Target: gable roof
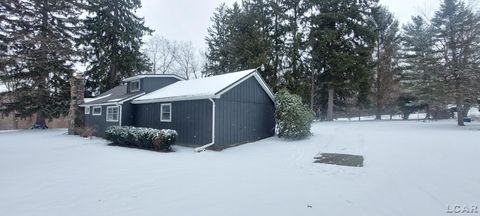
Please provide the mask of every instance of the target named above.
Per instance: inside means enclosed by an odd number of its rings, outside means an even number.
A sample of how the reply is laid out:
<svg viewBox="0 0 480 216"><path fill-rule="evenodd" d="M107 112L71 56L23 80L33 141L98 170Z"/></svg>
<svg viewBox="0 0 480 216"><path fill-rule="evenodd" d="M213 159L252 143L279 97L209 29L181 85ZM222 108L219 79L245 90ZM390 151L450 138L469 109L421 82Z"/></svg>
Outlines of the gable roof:
<svg viewBox="0 0 480 216"><path fill-rule="evenodd" d="M248 70L203 78L190 80L179 81L165 87L152 92L133 100L134 104L150 103L170 101L193 100L198 99L219 98L224 93L245 80L253 76L259 83L272 100L274 100L273 94L261 77L256 71L255 69Z"/></svg>
<svg viewBox="0 0 480 216"><path fill-rule="evenodd" d="M130 77L123 79L123 82L126 82L143 78L150 77L155 77L153 78L160 77L164 77L175 78L179 80L185 80L185 79L177 75L173 74L142 74L138 75Z"/></svg>
<svg viewBox="0 0 480 216"><path fill-rule="evenodd" d="M120 85L94 98L86 98L84 103L79 106L83 106L102 105L116 104L120 104L124 102L144 94L144 92L138 92L127 94L127 86L125 85Z"/></svg>

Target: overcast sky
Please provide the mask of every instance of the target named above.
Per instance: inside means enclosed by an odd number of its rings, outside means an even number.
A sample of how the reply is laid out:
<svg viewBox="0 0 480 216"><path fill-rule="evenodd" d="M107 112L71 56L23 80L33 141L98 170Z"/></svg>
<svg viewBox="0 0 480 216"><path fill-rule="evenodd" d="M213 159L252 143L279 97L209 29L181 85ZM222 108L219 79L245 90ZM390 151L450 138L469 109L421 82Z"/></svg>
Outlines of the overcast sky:
<svg viewBox="0 0 480 216"><path fill-rule="evenodd" d="M146 25L155 30L155 34L165 37L172 40L187 41L191 41L195 47L203 49L206 47L204 39L207 33L207 29L210 25L210 20L215 8L223 2L230 4L236 0L142 0L142 8L136 13L145 18ZM411 16L419 14L432 16L433 12L439 8L440 0L380 0L380 4L387 6L395 15L399 19L402 24L408 22Z"/></svg>

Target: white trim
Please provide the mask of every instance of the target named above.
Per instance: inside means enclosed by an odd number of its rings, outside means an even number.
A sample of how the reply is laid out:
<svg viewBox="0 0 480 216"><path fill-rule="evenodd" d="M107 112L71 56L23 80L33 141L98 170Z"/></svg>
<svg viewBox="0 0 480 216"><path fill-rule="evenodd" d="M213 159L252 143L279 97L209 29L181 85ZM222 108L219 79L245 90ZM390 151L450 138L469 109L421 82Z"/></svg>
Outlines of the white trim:
<svg viewBox="0 0 480 216"><path fill-rule="evenodd" d="M134 99L141 96L145 95L145 92L142 93L128 98L127 98L121 101L115 102L109 102L97 104L89 104L87 105L83 104L79 105L80 107L93 106L98 106L113 105L117 105L122 104L127 101Z"/></svg>
<svg viewBox="0 0 480 216"><path fill-rule="evenodd" d="M242 83L249 78L253 76L255 78L262 88L270 98L272 101L276 101L273 93L265 82L260 75L256 70L251 70L253 71L249 74L238 80L229 86L212 95L204 95L186 96L174 97L162 98L158 98L143 100L136 101L136 100L132 101L133 104L145 104L149 103L168 102L178 101L195 100L218 98L219 98L225 93Z"/></svg>
<svg viewBox="0 0 480 216"><path fill-rule="evenodd" d="M152 99L136 101L132 101L133 104L145 104L149 103L166 102L181 101L194 100L198 100L214 98L219 98L219 96L213 95L198 95L200 96L195 96L177 97L172 97L164 98Z"/></svg>
<svg viewBox="0 0 480 216"><path fill-rule="evenodd" d="M152 77L156 78L161 77L171 78L175 78L179 80L185 80L185 79L177 75L173 74L144 74L142 75L138 75L130 77L123 79L123 82L126 82L131 81L137 79L148 78Z"/></svg>
<svg viewBox="0 0 480 216"><path fill-rule="evenodd" d="M140 79L138 79L130 81L129 88L130 92L136 92L140 91L141 87L141 84ZM138 88L136 89L132 89L132 85L133 83L137 83L138 81Z"/></svg>
<svg viewBox="0 0 480 216"><path fill-rule="evenodd" d="M84 102L87 103L93 102L93 101L97 100L111 96L111 94L107 94L107 95L95 97L96 98L84 98Z"/></svg>
<svg viewBox="0 0 480 216"><path fill-rule="evenodd" d="M85 108L84 106L84 113L85 115L89 115L90 113L90 106L86 106Z"/></svg>
<svg viewBox="0 0 480 216"><path fill-rule="evenodd" d="M160 121L163 122L172 122L172 104L170 103L163 103L159 106L161 106L160 113ZM171 118L167 119L163 119L163 107L165 106L169 106L170 108L169 117Z"/></svg>
<svg viewBox="0 0 480 216"><path fill-rule="evenodd" d="M120 106L116 105L118 106L107 106L106 113L106 121L109 122L120 122ZM108 116L108 110L111 109L112 109L115 108L117 109L117 120L109 120L108 118L109 114Z"/></svg>
<svg viewBox="0 0 480 216"><path fill-rule="evenodd" d="M102 114L102 106L92 106L92 115L95 116L101 116ZM95 113L94 110L97 109L100 108L100 113Z"/></svg>
<svg viewBox="0 0 480 216"><path fill-rule="evenodd" d="M118 104L119 110L119 126L122 126L122 119L123 121L122 115L123 117L122 112L123 106L119 105Z"/></svg>
<svg viewBox="0 0 480 216"><path fill-rule="evenodd" d="M215 107L215 103L214 99L211 98L209 99L212 103L212 133L211 138L212 136L212 141L209 143L200 147L194 149L195 152L200 152L205 151L205 149L215 144L215 112L216 108Z"/></svg>
<svg viewBox="0 0 480 216"><path fill-rule="evenodd" d="M257 71L254 71L252 74L248 75L234 83L228 87L215 94L220 97L222 95L238 85L249 78L253 76L254 76L257 81L273 102L274 100L275 102L275 98L273 93L268 86L261 77Z"/></svg>

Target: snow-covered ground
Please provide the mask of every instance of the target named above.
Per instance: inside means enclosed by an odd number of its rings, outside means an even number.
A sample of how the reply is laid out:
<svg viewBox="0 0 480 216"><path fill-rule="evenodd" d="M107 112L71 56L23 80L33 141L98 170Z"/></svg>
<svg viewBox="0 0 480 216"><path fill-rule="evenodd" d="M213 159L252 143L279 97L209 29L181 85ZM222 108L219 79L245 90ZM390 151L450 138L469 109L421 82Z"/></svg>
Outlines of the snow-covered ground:
<svg viewBox="0 0 480 216"><path fill-rule="evenodd" d="M472 106L469 111L467 116L475 120L480 120L480 111L478 107L476 106ZM415 112L415 113L410 114L408 119L411 120L422 120L426 117L426 113L422 112ZM359 120L358 116L356 117L352 116L354 117L348 118L339 118L335 120L337 121L357 121ZM368 116L361 116L360 119L361 121L368 120L375 120L376 116L375 115L372 115ZM402 115L398 114L394 115L392 115L392 120L403 120ZM382 120L388 120L390 119L390 115L383 115L381 116ZM456 111L455 114L456 116Z"/></svg>
<svg viewBox="0 0 480 216"><path fill-rule="evenodd" d="M480 205L480 124L472 123L465 127L456 127L454 120L424 123L419 121L379 121L314 123L312 130L314 134L310 139L302 141L286 141L275 137L218 152L208 151L195 154L191 148L175 147L175 153L160 153L143 150L110 146L100 138L91 140L65 135L65 130L31 131L16 131L0 133L0 214L20 216L27 215L116 215L316 215L420 215L425 216L452 215L446 213L448 205ZM313 157L320 152L329 152L359 154L365 156L365 167L357 168L313 163Z"/></svg>

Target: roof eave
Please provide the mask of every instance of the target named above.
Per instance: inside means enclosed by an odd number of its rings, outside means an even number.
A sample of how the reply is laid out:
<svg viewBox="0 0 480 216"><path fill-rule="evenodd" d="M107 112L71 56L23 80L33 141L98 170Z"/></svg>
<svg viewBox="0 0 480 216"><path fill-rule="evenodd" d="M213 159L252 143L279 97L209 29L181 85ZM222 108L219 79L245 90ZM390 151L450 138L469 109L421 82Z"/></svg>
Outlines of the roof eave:
<svg viewBox="0 0 480 216"><path fill-rule="evenodd" d="M156 78L161 77L171 78L175 78L181 81L181 80L185 80L185 79L177 75L173 74L163 74L151 75L146 74L142 75L138 75L126 78L121 81L126 82L140 79L150 77Z"/></svg>
<svg viewBox="0 0 480 216"><path fill-rule="evenodd" d="M199 100L210 99L219 98L219 96L217 95L200 95L198 96L187 96L177 97L159 98L151 99L139 100L135 100L131 102L134 104L147 104L151 103L168 102L182 101L195 100Z"/></svg>
<svg viewBox="0 0 480 216"><path fill-rule="evenodd" d="M123 104L123 103L128 101L133 100L146 94L145 93L145 92L140 93L142 94L138 94L131 97L129 97L123 100L110 102L107 102L95 104L96 103L88 104L86 103L78 105L81 107L94 106L112 105L116 105Z"/></svg>

